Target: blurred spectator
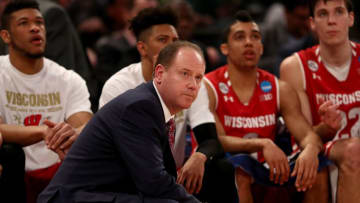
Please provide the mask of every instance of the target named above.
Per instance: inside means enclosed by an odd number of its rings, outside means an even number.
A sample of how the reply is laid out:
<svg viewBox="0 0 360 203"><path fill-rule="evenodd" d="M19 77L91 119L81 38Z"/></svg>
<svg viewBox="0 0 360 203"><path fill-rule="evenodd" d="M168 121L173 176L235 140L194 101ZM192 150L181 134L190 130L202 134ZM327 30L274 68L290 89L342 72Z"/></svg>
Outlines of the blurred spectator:
<svg viewBox="0 0 360 203"><path fill-rule="evenodd" d="M74 0L58 0L58 2L62 7L67 8L68 8L68 7L72 2Z"/></svg>
<svg viewBox="0 0 360 203"><path fill-rule="evenodd" d="M356 17L355 19L355 23L353 27L351 28L350 29L350 39L359 43L360 43L360 18ZM354 6L354 10L355 16L360 16L360 1L357 1L353 0L352 2Z"/></svg>
<svg viewBox="0 0 360 203"><path fill-rule="evenodd" d="M309 22L309 10L307 0L297 0L291 1L283 0L282 4L276 3L271 6L266 14L264 23L261 28L263 36L264 51L259 63L259 67L260 67L278 76L279 76L279 65L282 60L293 53L300 50L314 45L315 40L310 31Z"/></svg>
<svg viewBox="0 0 360 203"><path fill-rule="evenodd" d="M140 61L140 56L136 48L136 38L129 29L129 22L137 13L141 8L148 6L152 7L157 5L157 1L151 0L108 0L105 6L105 10L108 17L106 23L109 28L112 32L108 35L101 38L96 45L96 52L98 56L98 62L95 71L96 78L99 86L99 90L98 94L100 97L101 90L106 80L112 75L121 69L121 68L133 63Z"/></svg>
<svg viewBox="0 0 360 203"><path fill-rule="evenodd" d="M83 47L85 47L90 63L93 68L97 66L97 56L95 52L95 43L99 40L101 36L105 35L109 30L105 24L104 21L105 16L105 12L102 5L96 0L86 0L88 1L80 0L73 0L71 4L67 8L69 15L73 23L79 34Z"/></svg>
<svg viewBox="0 0 360 203"><path fill-rule="evenodd" d="M192 7L187 1L183 0L175 0L170 3L170 5L175 12L177 13L179 21L177 29L178 30L179 38L182 40L186 40L195 43L200 46L203 51L206 63L206 73L212 71L214 67L218 67L220 59L220 53L216 48L212 46L208 46L200 41L195 39L194 38L193 34L195 27L198 22L199 15L196 14Z"/></svg>
<svg viewBox="0 0 360 203"><path fill-rule="evenodd" d="M157 0L134 0L134 6L131 12L131 19L137 15L140 11L146 8L153 8L158 6L159 4Z"/></svg>
<svg viewBox="0 0 360 203"><path fill-rule="evenodd" d="M5 44L2 40L1 38L0 41L0 55L2 55L8 52L7 50L7 46ZM0 3L0 14L1 16L5 7L8 3L11 0L1 0ZM0 24L1 26L1 21Z"/></svg>

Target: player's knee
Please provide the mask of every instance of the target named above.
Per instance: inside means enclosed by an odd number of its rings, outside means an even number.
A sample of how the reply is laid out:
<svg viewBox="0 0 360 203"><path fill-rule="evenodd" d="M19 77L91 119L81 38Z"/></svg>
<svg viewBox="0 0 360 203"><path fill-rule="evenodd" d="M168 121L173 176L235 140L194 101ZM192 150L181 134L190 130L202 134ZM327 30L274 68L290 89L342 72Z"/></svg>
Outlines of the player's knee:
<svg viewBox="0 0 360 203"><path fill-rule="evenodd" d="M343 159L340 167L344 172L351 173L356 173L360 172L360 155L359 157L360 151L360 138L351 138L345 146L344 150Z"/></svg>
<svg viewBox="0 0 360 203"><path fill-rule="evenodd" d="M251 181L252 177L240 168L236 168L235 171L235 175L236 183L238 190L241 189L250 187L251 183Z"/></svg>

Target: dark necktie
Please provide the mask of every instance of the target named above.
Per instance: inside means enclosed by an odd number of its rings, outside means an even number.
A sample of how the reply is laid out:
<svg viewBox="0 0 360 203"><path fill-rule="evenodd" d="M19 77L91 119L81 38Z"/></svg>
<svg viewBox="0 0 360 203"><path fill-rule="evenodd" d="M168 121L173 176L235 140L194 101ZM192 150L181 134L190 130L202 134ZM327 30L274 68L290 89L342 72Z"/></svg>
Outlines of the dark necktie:
<svg viewBox="0 0 360 203"><path fill-rule="evenodd" d="M173 153L175 140L175 122L173 118L171 119L167 122L168 136L169 144L171 149Z"/></svg>

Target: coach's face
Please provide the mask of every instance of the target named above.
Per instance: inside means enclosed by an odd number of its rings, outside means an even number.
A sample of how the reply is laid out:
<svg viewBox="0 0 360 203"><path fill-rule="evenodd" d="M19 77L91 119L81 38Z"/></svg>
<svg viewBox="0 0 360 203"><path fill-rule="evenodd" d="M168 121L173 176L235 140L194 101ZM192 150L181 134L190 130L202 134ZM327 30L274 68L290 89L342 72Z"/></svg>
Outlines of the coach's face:
<svg viewBox="0 0 360 203"><path fill-rule="evenodd" d="M159 92L166 105L169 109L171 114L174 114L184 109L189 108L196 97L200 87L201 81L204 75L205 71L205 63L201 55L197 51L192 48L184 47L179 49L171 65L166 68L161 65L157 65L156 68L155 81L157 85Z"/></svg>

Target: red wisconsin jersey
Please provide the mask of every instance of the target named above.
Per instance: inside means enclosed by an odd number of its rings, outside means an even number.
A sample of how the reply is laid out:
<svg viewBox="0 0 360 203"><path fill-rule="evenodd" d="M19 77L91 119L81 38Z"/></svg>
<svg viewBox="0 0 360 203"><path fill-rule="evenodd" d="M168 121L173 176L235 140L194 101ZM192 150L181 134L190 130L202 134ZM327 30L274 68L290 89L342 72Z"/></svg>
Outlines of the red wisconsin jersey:
<svg viewBox="0 0 360 203"><path fill-rule="evenodd" d="M248 104L242 103L238 98L234 90L232 89L231 82L228 75L228 66L226 65L206 75L205 79L214 91L216 98L216 113L222 124L227 135L240 137L243 138L269 138L274 140L276 131L276 124L279 108L279 91L277 78L273 75L260 69L257 70L257 85L251 98ZM263 156L260 153L257 160L264 161Z"/></svg>
<svg viewBox="0 0 360 203"><path fill-rule="evenodd" d="M318 110L320 105L320 98L326 100L330 100L339 105L339 110L341 111L342 119L342 125L334 139L345 138L353 136L359 136L360 120L360 45L351 42L353 56L348 73L343 82L339 80L327 70L322 61L319 52L319 46L315 46L297 53L297 57L301 61L305 88L310 104L312 115L313 124L316 125L320 122L320 118L318 114Z"/></svg>

